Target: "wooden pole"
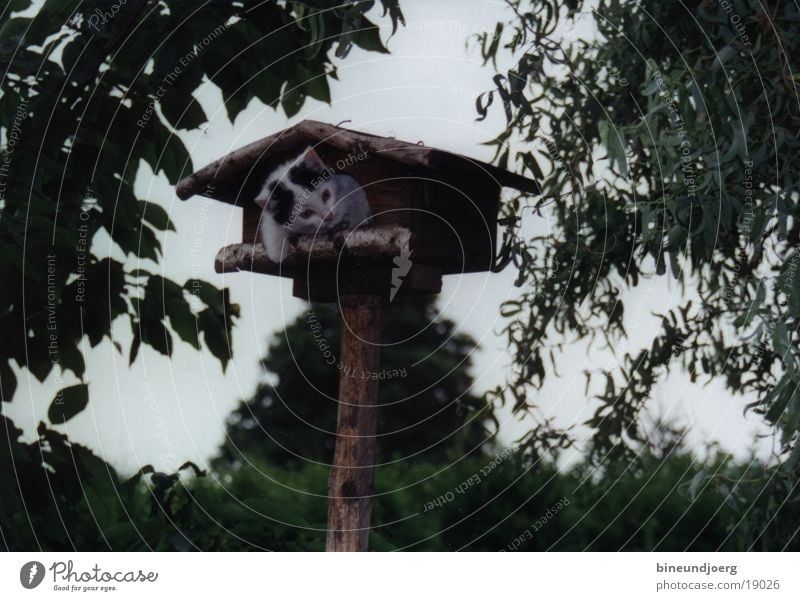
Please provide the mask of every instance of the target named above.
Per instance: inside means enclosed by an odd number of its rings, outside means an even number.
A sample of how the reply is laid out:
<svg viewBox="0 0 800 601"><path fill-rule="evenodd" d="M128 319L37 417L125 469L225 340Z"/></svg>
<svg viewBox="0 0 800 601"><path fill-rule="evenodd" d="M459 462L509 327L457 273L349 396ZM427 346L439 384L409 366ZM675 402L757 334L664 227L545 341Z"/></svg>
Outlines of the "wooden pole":
<svg viewBox="0 0 800 601"><path fill-rule="evenodd" d="M341 354L342 370L340 374L337 436L333 463L329 478L328 529L326 551L367 551L371 521L377 416L378 380L368 376L379 371L381 335L384 305L384 296L355 294L341 296L340 303L342 319Z"/></svg>

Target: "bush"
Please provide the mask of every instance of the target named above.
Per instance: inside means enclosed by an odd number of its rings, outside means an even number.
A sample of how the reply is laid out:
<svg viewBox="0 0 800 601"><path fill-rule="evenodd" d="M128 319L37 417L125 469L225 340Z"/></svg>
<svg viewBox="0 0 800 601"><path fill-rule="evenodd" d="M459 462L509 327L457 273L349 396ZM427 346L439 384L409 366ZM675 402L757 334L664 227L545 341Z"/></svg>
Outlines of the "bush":
<svg viewBox="0 0 800 601"><path fill-rule="evenodd" d="M449 455L443 462L391 462L377 467L371 546L372 550L479 551L749 550L798 550L799 501L793 474L785 468L773 469L757 463L739 464L722 455L700 464L690 453L672 453L661 459L646 454L633 463L604 465L602 471L585 463L565 473L545 464L532 465L508 449L485 457ZM245 550L322 551L325 544L327 465L309 463L298 469L256 462L207 474L187 463L178 474L163 474L146 467L131 479L121 480L112 467L83 446L71 444L65 436L39 425L37 441L27 444L18 440L22 432L3 416L0 447L0 476L5 484L0 507L0 541L4 550L180 550L234 551Z"/></svg>

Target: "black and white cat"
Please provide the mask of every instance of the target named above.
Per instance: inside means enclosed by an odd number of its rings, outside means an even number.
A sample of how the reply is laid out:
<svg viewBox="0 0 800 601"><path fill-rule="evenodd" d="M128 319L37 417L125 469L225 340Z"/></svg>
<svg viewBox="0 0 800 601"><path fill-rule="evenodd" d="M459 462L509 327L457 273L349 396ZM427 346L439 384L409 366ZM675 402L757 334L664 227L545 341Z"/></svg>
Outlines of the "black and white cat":
<svg viewBox="0 0 800 601"><path fill-rule="evenodd" d="M300 235L351 230L365 225L370 222L371 211L364 191L355 179L348 175L338 174L324 163L313 148L309 147L297 157L276 168L266 179L255 201L263 210L260 227L260 234L268 258L276 263L286 258L290 243Z"/></svg>

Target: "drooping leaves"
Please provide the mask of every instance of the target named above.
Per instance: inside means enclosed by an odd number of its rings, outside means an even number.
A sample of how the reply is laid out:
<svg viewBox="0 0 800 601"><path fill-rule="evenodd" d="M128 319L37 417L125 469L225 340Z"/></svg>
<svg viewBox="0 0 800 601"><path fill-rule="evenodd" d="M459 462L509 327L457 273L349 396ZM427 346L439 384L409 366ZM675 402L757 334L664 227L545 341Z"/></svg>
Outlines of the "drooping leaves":
<svg viewBox="0 0 800 601"><path fill-rule="evenodd" d="M85 408L89 402L88 384L78 384L59 390L50 405L48 412L48 418L51 423L56 424L62 424L71 419Z"/></svg>
<svg viewBox="0 0 800 601"><path fill-rule="evenodd" d="M517 267L524 292L508 303L508 337L517 368L500 396L522 409L532 406L526 388L541 386L547 366L555 367L562 343L602 336L612 350L626 337L623 319L626 293L649 294L661 277L679 281L681 289L692 290L677 307L662 316L662 326L640 350L619 353L620 368L600 372L587 388L600 403L590 421L598 454L634 448L641 439L637 421L656 384L674 369L685 370L690 380L722 378L730 391L748 396L745 405L782 430L785 453L800 447L800 424L797 249L800 239L796 173L800 173L796 107L797 83L785 74L796 71L800 47L796 9L779 1L735 3L735 21L724 4L601 1L588 12L575 13L580 2L512 0L515 19L479 36L484 61L498 67L492 82L503 103L507 126L490 144L498 161L511 149L524 167L538 179L544 194L536 202L519 195L506 204L503 221L508 227L499 256ZM521 216L547 216L548 233L520 240L516 232ZM600 36L583 39L570 33L578 16L594 21ZM487 116L489 105L484 94L475 100L479 120ZM526 246L533 260L520 262L520 246ZM699 295L701 307L687 299ZM776 83L765 90L764 77Z"/></svg>

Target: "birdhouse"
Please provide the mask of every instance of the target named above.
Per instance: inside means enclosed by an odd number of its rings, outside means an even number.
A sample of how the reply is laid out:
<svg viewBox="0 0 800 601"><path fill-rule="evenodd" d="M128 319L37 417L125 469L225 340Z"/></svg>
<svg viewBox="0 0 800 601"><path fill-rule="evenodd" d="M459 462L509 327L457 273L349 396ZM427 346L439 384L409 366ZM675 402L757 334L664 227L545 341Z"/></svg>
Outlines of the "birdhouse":
<svg viewBox="0 0 800 601"><path fill-rule="evenodd" d="M182 200L198 194L243 208L242 241L224 248L218 254L214 265L217 272L249 271L293 278L295 296L317 301L334 301L343 293L377 293L385 296L439 293L442 275L488 271L492 268L496 249L497 214L501 187L506 186L533 193L540 191L535 181L473 159L415 143L377 136L313 121L305 121L232 152L179 182L176 193ZM300 154L311 146L331 171L353 177L364 190L373 216L371 222L339 237L302 236L280 263L270 261L260 244L259 227L263 209L254 202L267 176L279 165Z"/></svg>
<svg viewBox="0 0 800 601"><path fill-rule="evenodd" d="M316 301L338 301L342 322L340 361L350 373L377 374L380 366L381 327L385 303L396 295L438 294L443 275L489 271L494 266L498 205L502 186L508 186L532 193L540 191L534 181L475 160L422 145L358 132L312 121L306 121L235 151L179 182L176 193L183 199L199 194L243 208L242 241L219 250L215 263L216 272L250 271L293 278L295 296ZM377 377L350 377L343 369L339 377L339 402L336 445L330 474L327 551L364 551L368 547L375 452L378 381ZM350 230L336 233L334 228L322 235L292 236L290 248L281 245L280 260L271 260L261 241L261 220L274 218L258 204L285 203L285 191L270 190L267 198L261 194L268 176L290 159L310 155L315 165L325 165L329 176L350 176L338 179L365 193L371 219Z"/></svg>

